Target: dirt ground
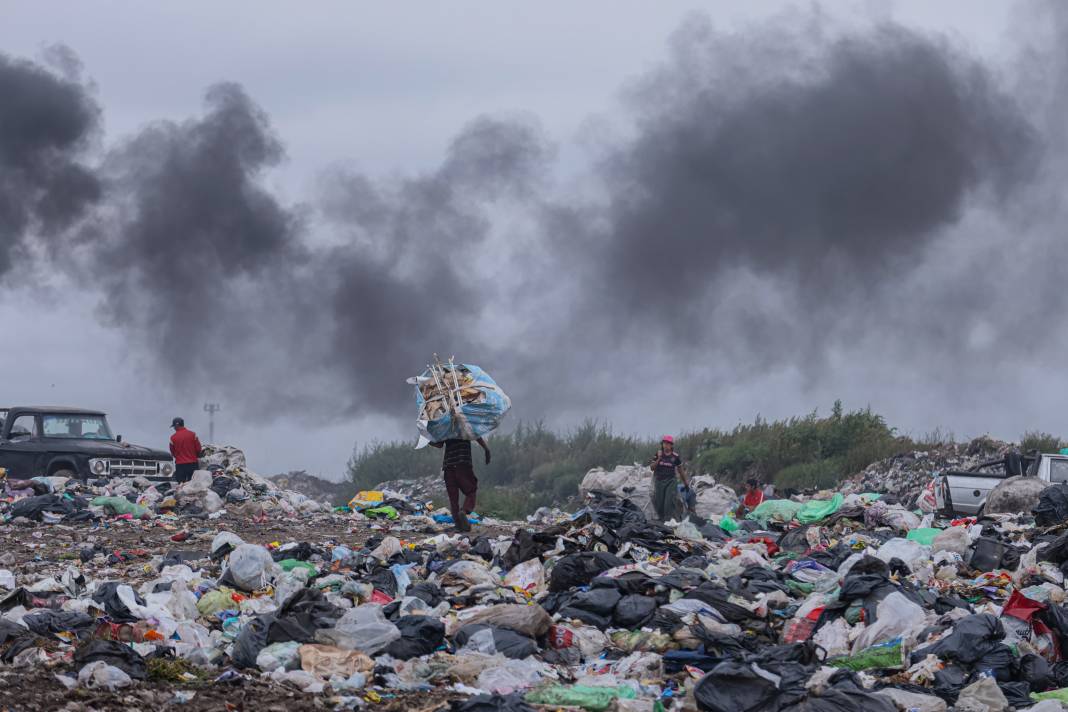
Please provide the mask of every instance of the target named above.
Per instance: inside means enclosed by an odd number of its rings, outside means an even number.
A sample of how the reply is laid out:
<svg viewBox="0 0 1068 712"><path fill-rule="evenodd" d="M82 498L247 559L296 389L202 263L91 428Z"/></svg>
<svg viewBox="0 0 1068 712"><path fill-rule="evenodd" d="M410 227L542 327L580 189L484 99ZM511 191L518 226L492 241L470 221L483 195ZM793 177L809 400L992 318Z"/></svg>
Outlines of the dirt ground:
<svg viewBox="0 0 1068 712"><path fill-rule="evenodd" d="M415 542L441 532L438 528L411 529L402 520L396 524L359 522L343 515L321 516L315 518L257 522L246 519L197 520L113 521L99 525L55 525L37 524L0 526L0 567L13 571L20 586L45 576L58 576L71 564L76 564L88 579L121 580L136 585L157 575L149 563L153 556L177 552L197 552L207 558L212 538L222 529L233 531L249 543L306 542L316 545L344 544L352 549L388 535ZM259 679L258 672L250 671L224 683L212 680L181 683L148 680L114 693L80 688L68 691L54 674L78 675L69 651L51 662L27 668L0 666L0 711L77 710L149 710L163 708L193 712L203 710L254 710L258 712L335 709L344 701L329 693L311 695ZM388 712L404 710L434 710L446 707L449 699L458 695L446 692L393 695L386 689L377 689L381 699L367 702L368 708ZM512 535L512 527L477 527L473 535ZM79 553L93 547L101 554L83 562ZM173 542L171 537L184 531L189 535L183 542ZM221 571L207 567L207 572L217 576ZM183 693L196 693L186 702Z"/></svg>

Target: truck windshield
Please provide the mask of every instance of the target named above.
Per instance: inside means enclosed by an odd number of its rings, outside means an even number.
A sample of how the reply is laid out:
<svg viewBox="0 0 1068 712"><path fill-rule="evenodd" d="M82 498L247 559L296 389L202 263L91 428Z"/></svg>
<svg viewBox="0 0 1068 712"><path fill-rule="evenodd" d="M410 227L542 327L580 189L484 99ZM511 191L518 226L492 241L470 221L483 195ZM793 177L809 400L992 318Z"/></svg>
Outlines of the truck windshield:
<svg viewBox="0 0 1068 712"><path fill-rule="evenodd" d="M99 415L43 415L43 431L45 437L109 440L113 439L111 432L104 417Z"/></svg>

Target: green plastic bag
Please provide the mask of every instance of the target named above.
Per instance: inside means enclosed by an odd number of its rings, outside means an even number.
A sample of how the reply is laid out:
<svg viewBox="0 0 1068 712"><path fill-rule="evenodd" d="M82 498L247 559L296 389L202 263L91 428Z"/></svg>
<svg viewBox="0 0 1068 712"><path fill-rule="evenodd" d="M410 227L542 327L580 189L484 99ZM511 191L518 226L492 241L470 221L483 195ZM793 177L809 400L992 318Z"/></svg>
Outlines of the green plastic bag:
<svg viewBox="0 0 1068 712"><path fill-rule="evenodd" d="M98 507L103 507L108 514L115 515L120 515L129 514L138 519L149 516L150 510L143 506L129 501L123 497L110 497L100 496L91 500L90 505Z"/></svg>
<svg viewBox="0 0 1068 712"><path fill-rule="evenodd" d="M900 669L904 667L903 660L902 641L900 637L895 639L869 647L851 656L837 658L827 661L827 665L834 667L845 668L855 671L860 671L872 669Z"/></svg>
<svg viewBox="0 0 1068 712"><path fill-rule="evenodd" d="M399 514L395 508L391 506L383 506L361 510L361 513L372 518L379 518L383 517L391 520L395 520L399 518Z"/></svg>
<svg viewBox="0 0 1068 712"><path fill-rule="evenodd" d="M284 559L277 562L281 569L285 572L289 572L295 569L299 568L307 570L312 577L318 573L318 569L315 565L308 562L295 559Z"/></svg>
<svg viewBox="0 0 1068 712"><path fill-rule="evenodd" d="M909 531L906 536L906 539L915 541L925 546L931 546L935 538L942 530L937 528L918 528Z"/></svg>
<svg viewBox="0 0 1068 712"><path fill-rule="evenodd" d="M592 712L601 712L608 709L615 699L636 699L636 692L629 687L624 686L614 687L596 687L580 685L568 686L552 685L547 687L534 690L526 694L524 698L528 703L557 706L577 706Z"/></svg>
<svg viewBox="0 0 1068 712"><path fill-rule="evenodd" d="M1045 700L1056 700L1066 704L1068 704L1068 688L1062 688L1045 692L1037 693L1032 692L1030 697L1037 702Z"/></svg>
<svg viewBox="0 0 1068 712"><path fill-rule="evenodd" d="M802 507L801 503L783 499L765 500L750 512L746 518L757 522L763 527L767 527L769 522L786 523L794 519L798 511Z"/></svg>
<svg viewBox="0 0 1068 712"><path fill-rule="evenodd" d="M829 500L812 500L803 504L797 513L796 518L799 522L807 524L820 521L835 513L841 508L844 499L841 493L837 493Z"/></svg>
<svg viewBox="0 0 1068 712"><path fill-rule="evenodd" d="M721 518L718 525L721 529L727 532L734 532L739 528L739 524L734 520L730 513L725 513Z"/></svg>
<svg viewBox="0 0 1068 712"><path fill-rule="evenodd" d="M236 609L239 605L230 597L235 593L234 589L224 587L204 593L197 602L196 607L201 616L206 617L214 615L221 611Z"/></svg>

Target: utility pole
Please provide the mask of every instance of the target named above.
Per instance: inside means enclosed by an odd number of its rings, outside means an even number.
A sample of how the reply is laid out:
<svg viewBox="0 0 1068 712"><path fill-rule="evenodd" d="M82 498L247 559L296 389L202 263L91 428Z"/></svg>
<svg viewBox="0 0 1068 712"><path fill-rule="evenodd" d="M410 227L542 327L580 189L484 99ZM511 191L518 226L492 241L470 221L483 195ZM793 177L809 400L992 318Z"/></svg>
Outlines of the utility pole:
<svg viewBox="0 0 1068 712"><path fill-rule="evenodd" d="M215 438L214 415L221 410L221 406L216 403L204 403L204 411L209 414L209 443L215 444Z"/></svg>

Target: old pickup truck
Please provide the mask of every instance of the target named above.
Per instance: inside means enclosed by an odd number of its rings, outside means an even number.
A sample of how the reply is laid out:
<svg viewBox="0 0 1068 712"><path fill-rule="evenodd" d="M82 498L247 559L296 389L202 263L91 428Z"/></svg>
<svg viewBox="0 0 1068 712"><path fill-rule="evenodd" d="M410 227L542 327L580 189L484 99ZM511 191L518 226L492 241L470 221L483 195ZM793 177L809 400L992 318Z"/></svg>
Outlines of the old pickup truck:
<svg viewBox="0 0 1068 712"><path fill-rule="evenodd" d="M9 477L23 479L38 476L61 476L83 478L137 477L142 476L156 480L170 479L175 469L171 453L130 444L113 435L104 412L62 407L24 407L0 408L0 467L5 469Z"/></svg>
<svg viewBox="0 0 1068 712"><path fill-rule="evenodd" d="M1004 479L1014 476L1034 477L1046 483L1055 484L1068 482L1068 455L1040 453L1036 450L1028 454L1010 453L1004 458L981 463L966 471L946 471L934 483L935 497L940 510L950 513L968 515L981 515L990 492Z"/></svg>

